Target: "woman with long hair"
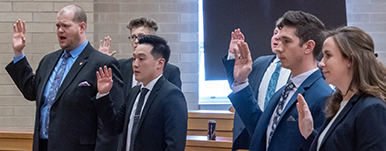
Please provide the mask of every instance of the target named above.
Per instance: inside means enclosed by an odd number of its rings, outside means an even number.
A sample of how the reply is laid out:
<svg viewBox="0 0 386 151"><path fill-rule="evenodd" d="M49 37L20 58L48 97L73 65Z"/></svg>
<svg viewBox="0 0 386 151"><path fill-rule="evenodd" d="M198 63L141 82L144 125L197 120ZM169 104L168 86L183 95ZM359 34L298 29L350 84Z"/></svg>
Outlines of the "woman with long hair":
<svg viewBox="0 0 386 151"><path fill-rule="evenodd" d="M320 151L351 151L349 150L362 151L377 150L382 151L386 151L386 69L383 64L377 61L377 56L374 52L374 44L372 38L362 30L356 27L342 27L327 33L327 37L323 45L323 58L319 64L326 79L326 82L335 86L336 90L332 95L327 102L325 112L327 117L326 121L320 130L314 130L312 123L312 117L306 102L302 96L298 94L298 100L297 107L299 114L299 129L306 141L301 147L303 150Z"/></svg>

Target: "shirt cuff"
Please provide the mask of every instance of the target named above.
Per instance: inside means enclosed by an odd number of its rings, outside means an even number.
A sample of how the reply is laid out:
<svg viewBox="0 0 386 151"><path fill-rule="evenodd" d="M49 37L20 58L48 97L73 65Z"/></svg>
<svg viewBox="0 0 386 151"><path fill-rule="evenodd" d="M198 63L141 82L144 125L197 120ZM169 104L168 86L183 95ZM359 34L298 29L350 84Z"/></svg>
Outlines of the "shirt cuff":
<svg viewBox="0 0 386 151"><path fill-rule="evenodd" d="M248 86L249 84L249 82L245 82L245 83L238 85L236 85L232 84L232 87L233 93L236 93L242 90Z"/></svg>
<svg viewBox="0 0 386 151"><path fill-rule="evenodd" d="M235 57L233 53L228 52L227 60L231 60L235 59Z"/></svg>
<svg viewBox="0 0 386 151"><path fill-rule="evenodd" d="M13 59L13 63L15 63L19 61L25 57L25 56L24 52L22 55L18 56L14 56Z"/></svg>
<svg viewBox="0 0 386 151"><path fill-rule="evenodd" d="M106 94L101 94L98 92L96 96L96 100L97 99L101 98L109 94L109 92L105 93Z"/></svg>

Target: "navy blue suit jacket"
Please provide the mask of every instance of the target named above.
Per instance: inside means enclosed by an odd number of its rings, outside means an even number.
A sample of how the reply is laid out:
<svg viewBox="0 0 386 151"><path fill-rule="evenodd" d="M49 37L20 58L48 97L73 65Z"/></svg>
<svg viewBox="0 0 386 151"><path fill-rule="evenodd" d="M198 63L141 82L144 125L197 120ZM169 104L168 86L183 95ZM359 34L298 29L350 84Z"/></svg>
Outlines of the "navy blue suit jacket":
<svg viewBox="0 0 386 151"><path fill-rule="evenodd" d="M339 151L343 150L352 151L386 151L386 105L385 101L379 98L368 96L363 96L354 95L349 101L342 111L337 117L326 134L323 140L319 151ZM317 145L317 141L319 137L315 137L318 132L314 131L307 140L307 141L302 147L303 150L308 150L309 143L313 142L309 151L316 151ZM328 118L323 125L320 132L327 126L329 122L332 118Z"/></svg>
<svg viewBox="0 0 386 151"><path fill-rule="evenodd" d="M270 151L281 151L284 149L287 151L297 151L305 140L300 133L298 125L298 113L296 108L297 94L302 94L305 98L308 104L314 118L314 124L315 128L319 128L325 119L325 115L323 111L326 99L330 95L332 90L322 77L321 72L315 70L298 88L287 104L284 109L278 125L272 137L271 143L268 149ZM284 89L284 86L274 94L268 104L264 112L261 111L254 97L254 93L249 85L238 93L233 93L228 96L244 123L249 133L252 134L252 142L250 147L250 151L266 151L266 131L272 115Z"/></svg>
<svg viewBox="0 0 386 151"><path fill-rule="evenodd" d="M265 72L271 63L275 58L275 55L266 55L268 56L263 56L259 57L254 61L252 66L252 70L248 77L249 81L249 83L253 91L254 97L257 100L258 97L260 84ZM251 136L250 138L250 136L236 110L234 117L233 134L233 141L232 150L243 149L249 149ZM224 66L226 70L227 78L229 85L233 85L232 84L234 80L233 73L235 60L234 59L230 60L227 60L227 54L222 60Z"/></svg>

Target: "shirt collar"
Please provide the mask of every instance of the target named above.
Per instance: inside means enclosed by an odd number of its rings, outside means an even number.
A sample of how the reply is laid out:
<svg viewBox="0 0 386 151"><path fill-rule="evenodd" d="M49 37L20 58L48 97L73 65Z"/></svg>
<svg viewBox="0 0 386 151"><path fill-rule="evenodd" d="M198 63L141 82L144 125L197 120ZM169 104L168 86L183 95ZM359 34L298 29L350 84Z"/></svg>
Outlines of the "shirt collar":
<svg viewBox="0 0 386 151"><path fill-rule="evenodd" d="M313 73L318 70L319 70L318 68L314 68L314 69L308 71L294 77L291 77L290 80L292 80L292 81L296 87L297 89L305 80L306 79Z"/></svg>
<svg viewBox="0 0 386 151"><path fill-rule="evenodd" d="M81 44L76 48L71 51L70 52L72 58L77 58L83 50L84 50L88 43L88 40L85 41L85 42ZM63 52L63 54L62 57L64 54Z"/></svg>
<svg viewBox="0 0 386 151"><path fill-rule="evenodd" d="M163 74L161 74L156 78L154 79L145 86L144 86L142 83L141 88L146 88L150 90L148 91L151 91L158 80Z"/></svg>

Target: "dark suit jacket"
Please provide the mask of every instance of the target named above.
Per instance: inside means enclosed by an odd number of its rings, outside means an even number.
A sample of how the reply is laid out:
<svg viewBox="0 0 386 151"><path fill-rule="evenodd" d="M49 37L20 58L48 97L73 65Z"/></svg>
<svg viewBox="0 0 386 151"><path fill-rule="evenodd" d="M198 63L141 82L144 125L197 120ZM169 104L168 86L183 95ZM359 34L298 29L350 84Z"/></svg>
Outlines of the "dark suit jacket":
<svg viewBox="0 0 386 151"><path fill-rule="evenodd" d="M179 88L168 81L162 76L156 83L151 91L144 108L138 125L139 128L133 145L135 151L181 151L185 149L187 130L187 121L188 117L187 112L187 106L185 98L183 94ZM118 112L111 108L112 104L111 99L108 95L93 101L98 110L98 112L104 122L105 126L109 128L111 133L116 134L123 132L122 139L123 144L119 148L120 151L125 151L128 146L126 146L127 138L128 125L132 108L141 86L135 86L127 97L125 102Z"/></svg>
<svg viewBox="0 0 386 151"><path fill-rule="evenodd" d="M125 86L124 90L125 94L128 94L131 89L132 84L133 72L132 64L133 58L129 58L131 59L121 59L117 61L119 62L121 69L120 67L120 71L122 75ZM176 85L177 87L181 89L182 83L180 77L180 70L177 66L167 63L165 67L164 66L163 76L172 83Z"/></svg>
<svg viewBox="0 0 386 151"><path fill-rule="evenodd" d="M48 150L62 151L91 151L98 150L102 151L111 150L115 150L118 138L115 136L107 135L108 133L101 128L104 126L98 124L98 121L96 109L91 100L97 93L97 85L96 72L98 68L107 65L113 72L114 85L111 92L116 100L116 104L121 104L121 99L117 98L123 98L123 90L122 92L123 83L118 67L119 65L116 59L103 54L96 50L89 44L88 44L83 51L77 58L58 91L55 101L50 111ZM39 147L39 140L41 109L44 102L44 90L51 74L63 51L59 50L45 56L40 62L35 75L33 72L26 58L14 63L12 62L5 68L15 83L26 99L36 102L36 107L35 124L33 142L33 150L37 151ZM90 86L78 86L78 84L85 81L89 82Z"/></svg>
<svg viewBox="0 0 386 151"><path fill-rule="evenodd" d="M304 140L303 136L300 133L298 125L298 113L296 107L297 94L302 94L305 98L308 104L314 118L314 124L315 128L319 128L325 119L325 116L323 110L326 98L330 95L332 90L322 77L321 72L315 71L300 85L285 107L282 114L268 149L270 151L281 151L284 149L287 151L298 151ZM268 104L268 105L263 113L258 106L253 94L254 94L250 86L248 86L239 92L230 94L229 97L235 108L238 112L246 127L249 133L253 134L250 149L250 151L266 151L266 131L273 113L284 89L284 86L274 94Z"/></svg>
<svg viewBox="0 0 386 151"><path fill-rule="evenodd" d="M254 61L252 66L252 70L248 77L250 87L252 88L255 100L257 100L258 97L260 84L265 72L271 63L275 58L275 55L266 55L268 56L263 56L259 57ZM236 112L234 116L233 137L233 141L232 150L243 149L249 149L251 138L244 125L236 110ZM227 78L229 85L233 85L232 84L234 80L233 73L235 60L227 60L227 54L222 60L224 66L226 70Z"/></svg>
<svg viewBox="0 0 386 151"><path fill-rule="evenodd" d="M320 147L320 151L339 151L343 150L350 151L386 151L386 106L385 101L379 98L368 96L362 96L354 95L349 101L330 127L325 136ZM314 131L307 140L307 141L302 147L303 150L308 150L308 148L310 143L312 142L311 148L309 150L312 151L316 151L319 134L316 138L317 133L318 132ZM329 118L323 125L320 132L325 129L329 122L333 118Z"/></svg>

